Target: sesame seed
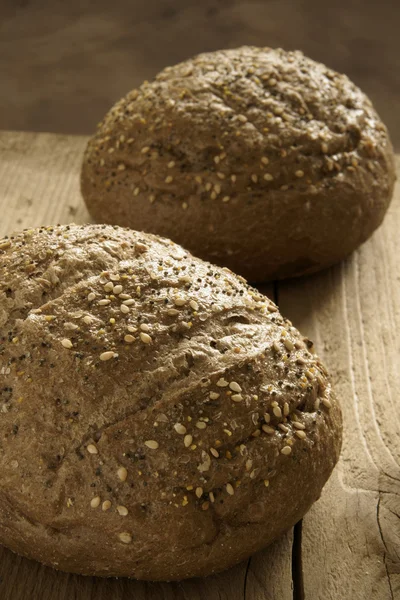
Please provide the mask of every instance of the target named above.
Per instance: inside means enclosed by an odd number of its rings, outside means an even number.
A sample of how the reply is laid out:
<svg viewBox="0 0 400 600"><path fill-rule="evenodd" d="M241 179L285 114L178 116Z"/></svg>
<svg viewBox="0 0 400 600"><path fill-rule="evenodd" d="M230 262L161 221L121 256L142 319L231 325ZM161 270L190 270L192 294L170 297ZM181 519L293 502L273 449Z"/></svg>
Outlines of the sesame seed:
<svg viewBox="0 0 400 600"><path fill-rule="evenodd" d="M193 440L193 439L192 435L188 434L184 436L184 446L187 448L192 444Z"/></svg>
<svg viewBox="0 0 400 600"><path fill-rule="evenodd" d="M209 492L209 498L212 503L216 502L215 501L215 497L213 492Z"/></svg>
<svg viewBox="0 0 400 600"><path fill-rule="evenodd" d="M296 360L297 363L300 364L304 365L308 363L307 362L303 357L298 357Z"/></svg>
<svg viewBox="0 0 400 600"><path fill-rule="evenodd" d="M225 179L226 176L225 175L223 172L217 172L217 177L222 180ZM221 192L216 192L219 193Z"/></svg>
<svg viewBox="0 0 400 600"><path fill-rule="evenodd" d="M294 428L299 430L303 430L305 429L305 425L302 423L298 421L293 421L293 423L292 423Z"/></svg>
<svg viewBox="0 0 400 600"><path fill-rule="evenodd" d="M300 170L297 170L295 173L296 177L300 178L304 177L304 171Z"/></svg>
<svg viewBox="0 0 400 600"><path fill-rule="evenodd" d="M226 203L229 202L231 197L229 196L225 196L222 198L222 202Z"/></svg>
<svg viewBox="0 0 400 600"><path fill-rule="evenodd" d="M145 154L151 149L147 146L146 146L142 148L141 151L142 154Z"/></svg>
<svg viewBox="0 0 400 600"><path fill-rule="evenodd" d="M175 161L170 161L167 166L169 167L167 168L173 168L175 165Z"/></svg>
<svg viewBox="0 0 400 600"><path fill-rule="evenodd" d="M220 394L215 392L210 392L209 396L211 400L215 400L219 398L220 396Z"/></svg>
<svg viewBox="0 0 400 600"><path fill-rule="evenodd" d="M324 406L329 409L333 406L332 405L329 399L324 397L321 401Z"/></svg>
<svg viewBox="0 0 400 600"><path fill-rule="evenodd" d="M252 469L253 461L250 459L248 459L245 464L246 471L250 471Z"/></svg>
<svg viewBox="0 0 400 600"><path fill-rule="evenodd" d="M284 455L288 455L292 452L292 448L291 447L287 445L282 448L280 452Z"/></svg>
<svg viewBox="0 0 400 600"><path fill-rule="evenodd" d="M89 444L87 447L87 451L91 454L98 454L98 450L96 446L93 444Z"/></svg>
<svg viewBox="0 0 400 600"><path fill-rule="evenodd" d="M127 306L132 306L134 303L135 305L135 300L132 298L131 298L126 294L120 294L120 299L123 300L122 304L124 304Z"/></svg>
<svg viewBox="0 0 400 600"><path fill-rule="evenodd" d="M168 315L171 316L175 316L179 314L179 311L176 309L168 309L167 312Z"/></svg>
<svg viewBox="0 0 400 600"><path fill-rule="evenodd" d="M143 443L147 446L147 447L154 450L158 449L159 445L157 441L153 440L148 440Z"/></svg>
<svg viewBox="0 0 400 600"><path fill-rule="evenodd" d="M173 177L169 175L169 177L168 175L165 179L165 183L167 183L167 184L172 182L173 181Z"/></svg>
<svg viewBox="0 0 400 600"><path fill-rule="evenodd" d="M211 447L210 449L210 453L216 458L219 458L219 453L215 448Z"/></svg>
<svg viewBox="0 0 400 600"><path fill-rule="evenodd" d="M255 183L259 182L258 181L258 176L256 174L252 174L251 176L251 180Z"/></svg>
<svg viewBox="0 0 400 600"><path fill-rule="evenodd" d="M214 162L217 164L219 164L220 161L220 157L219 156L215 156L214 158Z"/></svg>
<svg viewBox="0 0 400 600"><path fill-rule="evenodd" d="M282 412L280 407L278 406L274 406L273 409L273 414L277 417L279 418L282 417Z"/></svg>
<svg viewBox="0 0 400 600"><path fill-rule="evenodd" d="M133 335L128 334L124 336L124 341L127 343L133 343L135 339Z"/></svg>
<svg viewBox="0 0 400 600"><path fill-rule="evenodd" d="M104 290L107 292L111 292L113 290L114 284L111 282L109 282L104 285Z"/></svg>
<svg viewBox="0 0 400 600"><path fill-rule="evenodd" d="M199 184L203 183L202 182L202 177L200 176L195 176L195 181Z"/></svg>
<svg viewBox="0 0 400 600"><path fill-rule="evenodd" d="M140 334L140 338L142 342L146 344L150 344L152 341L152 340L151 336L146 333L142 332Z"/></svg>
<svg viewBox="0 0 400 600"><path fill-rule="evenodd" d="M122 285L115 285L113 288L113 294L118 295L123 291L123 289Z"/></svg>
<svg viewBox="0 0 400 600"><path fill-rule="evenodd" d="M239 114L237 118L240 121L244 123L247 122L247 117L243 115Z"/></svg>
<svg viewBox="0 0 400 600"><path fill-rule="evenodd" d="M117 471L117 475L119 479L123 482L126 481L128 474L127 469L124 467L119 467Z"/></svg>
<svg viewBox="0 0 400 600"><path fill-rule="evenodd" d="M131 543L132 539L132 537L130 533L126 532L123 532L118 535L118 536L121 542L127 544Z"/></svg>
<svg viewBox="0 0 400 600"><path fill-rule="evenodd" d="M179 434L181 435L185 435L187 431L186 427L183 424L179 423L175 423L174 426L175 431Z"/></svg>
<svg viewBox="0 0 400 600"><path fill-rule="evenodd" d="M201 487L197 487L195 491L195 493L198 499L199 498L203 495L203 488Z"/></svg>
<svg viewBox="0 0 400 600"><path fill-rule="evenodd" d="M262 157L261 160L262 163L266 165L270 164L269 163L269 159L266 157Z"/></svg>
<svg viewBox="0 0 400 600"><path fill-rule="evenodd" d="M176 296L174 299L174 304L177 306L184 306L187 302L187 298L185 298L181 296Z"/></svg>
<svg viewBox="0 0 400 600"><path fill-rule="evenodd" d="M289 409L289 404L286 402L285 401L283 408L283 412L284 416L288 416L289 415L290 407Z"/></svg>
<svg viewBox="0 0 400 600"><path fill-rule="evenodd" d="M240 402L244 399L243 398L241 394L234 394L231 396L231 400L235 402Z"/></svg>
<svg viewBox="0 0 400 600"><path fill-rule="evenodd" d="M199 429L205 429L207 426L205 422L203 421L199 421L196 423L196 427Z"/></svg>
<svg viewBox="0 0 400 600"><path fill-rule="evenodd" d="M102 299L98 302L99 306L105 306L110 304L111 302L111 300L109 299Z"/></svg>
<svg viewBox="0 0 400 600"><path fill-rule="evenodd" d="M321 399L317 398L314 403L314 410L317 411L320 407L320 400Z"/></svg>
<svg viewBox="0 0 400 600"><path fill-rule="evenodd" d="M140 188L138 187L136 187L133 192L134 197L135 196L138 196L140 192Z"/></svg>
<svg viewBox="0 0 400 600"><path fill-rule="evenodd" d="M191 277L187 275L182 275L184 276L180 276L178 279L180 283L192 283L192 279Z"/></svg>
<svg viewBox="0 0 400 600"><path fill-rule="evenodd" d="M206 511L207 509L208 511L209 506L209 502L205 501L207 502L204 502L201 506L202 510Z"/></svg>
<svg viewBox="0 0 400 600"><path fill-rule="evenodd" d="M241 392L242 390L241 386L240 386L237 382L233 381L229 383L229 388L233 391L237 392Z"/></svg>
<svg viewBox="0 0 400 600"><path fill-rule="evenodd" d="M90 505L92 508L96 508L100 506L101 500L100 496L93 497L90 503Z"/></svg>
<svg viewBox="0 0 400 600"><path fill-rule="evenodd" d="M266 488L267 487L269 486L269 480L265 479L267 480L264 480L264 484Z"/></svg>
<svg viewBox="0 0 400 600"><path fill-rule="evenodd" d="M120 307L120 311L124 314L128 314L130 312L130 308L126 304L122 304Z"/></svg>
<svg viewBox="0 0 400 600"><path fill-rule="evenodd" d="M226 490L229 495L233 496L234 494L234 489L233 487L229 482L226 486Z"/></svg>
<svg viewBox="0 0 400 600"><path fill-rule="evenodd" d="M261 435L261 431L258 429L257 429L251 433L252 437L259 437ZM264 432L265 430L264 428L268 426L263 425Z"/></svg>
<svg viewBox="0 0 400 600"><path fill-rule="evenodd" d="M128 325L127 328L130 333L135 333L137 332L137 328L131 325Z"/></svg>
<svg viewBox="0 0 400 600"><path fill-rule="evenodd" d="M323 153L327 153L328 151L328 145L326 143L322 143L321 146L321 150Z"/></svg>
<svg viewBox="0 0 400 600"><path fill-rule="evenodd" d="M67 349L71 349L73 346L72 342L68 339L63 339L61 342L62 346Z"/></svg>
<svg viewBox="0 0 400 600"><path fill-rule="evenodd" d="M107 351L100 354L100 360L103 361L107 361L113 358L114 356L114 352L112 351Z"/></svg>
<svg viewBox="0 0 400 600"><path fill-rule="evenodd" d="M287 338L286 337L283 341L284 344L288 351L292 351L294 348L294 344Z"/></svg>
<svg viewBox="0 0 400 600"><path fill-rule="evenodd" d="M274 178L271 174L267 173L266 174L265 173L263 177L264 179L264 180L268 181L272 181Z"/></svg>
<svg viewBox="0 0 400 600"><path fill-rule="evenodd" d="M140 329L145 332L149 332L150 330L150 326L148 324L144 323L143 322L140 326Z"/></svg>
<svg viewBox="0 0 400 600"><path fill-rule="evenodd" d="M306 437L306 433L302 430L297 430L296 432L295 430L295 434L298 438L302 439L305 439Z"/></svg>
<svg viewBox="0 0 400 600"><path fill-rule="evenodd" d="M229 384L230 383L223 378L220 378L216 383L217 386L220 387L227 387Z"/></svg>
<svg viewBox="0 0 400 600"><path fill-rule="evenodd" d="M127 516L128 514L128 509L124 506L117 506L117 512L118 512L120 516Z"/></svg>
<svg viewBox="0 0 400 600"><path fill-rule="evenodd" d="M288 433L289 432L289 428L285 425L281 423L279 424L278 425L279 429L281 429L284 433Z"/></svg>
<svg viewBox="0 0 400 600"><path fill-rule="evenodd" d="M231 180L234 184L236 182L237 178L238 177L234 174L232 174L231 176Z"/></svg>
<svg viewBox="0 0 400 600"><path fill-rule="evenodd" d="M262 424L262 430L266 433L270 435L273 435L275 433L275 429L272 427L268 425L264 424L263 426Z"/></svg>
<svg viewBox="0 0 400 600"><path fill-rule="evenodd" d="M83 317L83 320L85 324L90 325L92 322L92 318L90 316L87 316Z"/></svg>
<svg viewBox="0 0 400 600"><path fill-rule="evenodd" d="M111 507L111 502L109 500L105 500L107 501L104 501L102 505L102 509L104 512L110 509Z"/></svg>
<svg viewBox="0 0 400 600"><path fill-rule="evenodd" d="M194 300L190 300L189 304L192 309L196 311L200 308L199 307L198 303Z"/></svg>

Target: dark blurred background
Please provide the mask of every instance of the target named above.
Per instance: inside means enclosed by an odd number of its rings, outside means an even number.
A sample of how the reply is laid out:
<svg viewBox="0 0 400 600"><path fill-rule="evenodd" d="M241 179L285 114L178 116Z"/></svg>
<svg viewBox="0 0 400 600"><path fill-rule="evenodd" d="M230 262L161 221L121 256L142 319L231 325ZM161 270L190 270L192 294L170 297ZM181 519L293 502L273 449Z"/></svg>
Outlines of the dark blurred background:
<svg viewBox="0 0 400 600"><path fill-rule="evenodd" d="M89 134L114 101L147 78L151 78L162 68L201 52L247 44L277 46L287 49L301 48L307 55L349 75L372 99L389 128L396 147L400 150L400 0L338 0L330 2L323 0L96 0L0 0L0 129L29 130Z"/></svg>

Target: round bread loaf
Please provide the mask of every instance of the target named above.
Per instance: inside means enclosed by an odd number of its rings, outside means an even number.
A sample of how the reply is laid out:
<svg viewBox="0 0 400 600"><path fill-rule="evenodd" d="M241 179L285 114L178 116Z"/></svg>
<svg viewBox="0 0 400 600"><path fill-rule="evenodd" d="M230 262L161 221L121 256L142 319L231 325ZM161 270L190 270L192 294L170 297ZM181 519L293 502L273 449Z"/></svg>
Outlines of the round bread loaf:
<svg viewBox="0 0 400 600"><path fill-rule="evenodd" d="M265 48L244 47L237 49L203 54L163 71L152 81L131 92L111 109L88 144L83 163L81 185L82 193L92 217L97 221L123 225L169 237L202 258L230 268L253 282L314 272L342 259L368 238L381 222L391 199L395 179L393 153L387 131L368 99L349 79L305 57L301 53Z"/></svg>
<svg viewBox="0 0 400 600"><path fill-rule="evenodd" d="M155 580L170 580L208 574L230 566L265 546L298 521L318 497L337 460L341 442L341 414L325 369L312 351L312 342L302 337L272 302L229 271L196 259L171 241L117 227L69 225L28 230L0 242L0 542L18 553L66 571L103 576L124 576Z"/></svg>

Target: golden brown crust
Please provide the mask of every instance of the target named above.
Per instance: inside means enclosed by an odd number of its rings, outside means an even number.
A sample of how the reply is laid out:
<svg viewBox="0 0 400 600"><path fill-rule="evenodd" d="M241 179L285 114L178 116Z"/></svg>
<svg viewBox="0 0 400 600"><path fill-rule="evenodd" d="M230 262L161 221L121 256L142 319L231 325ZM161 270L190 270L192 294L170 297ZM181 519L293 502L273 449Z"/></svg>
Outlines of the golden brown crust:
<svg viewBox="0 0 400 600"><path fill-rule="evenodd" d="M91 214L97 221L124 225L170 237L200 257L228 267L252 281L280 278L318 270L343 258L370 236L382 220L391 198L395 176L392 149L387 131L366 96L347 78L305 57L301 53L265 48L244 47L202 55L163 71L152 81L131 92L111 109L88 144L82 168L82 193Z"/></svg>
<svg viewBox="0 0 400 600"><path fill-rule="evenodd" d="M294 524L317 498L338 457L341 440L341 414L324 367L310 349L310 343L280 315L274 304L231 272L200 261L166 239L109 226L71 225L28 230L0 243L0 542L17 552L64 570L87 574L127 576L150 579L175 579L208 574L232 565L268 543Z"/></svg>

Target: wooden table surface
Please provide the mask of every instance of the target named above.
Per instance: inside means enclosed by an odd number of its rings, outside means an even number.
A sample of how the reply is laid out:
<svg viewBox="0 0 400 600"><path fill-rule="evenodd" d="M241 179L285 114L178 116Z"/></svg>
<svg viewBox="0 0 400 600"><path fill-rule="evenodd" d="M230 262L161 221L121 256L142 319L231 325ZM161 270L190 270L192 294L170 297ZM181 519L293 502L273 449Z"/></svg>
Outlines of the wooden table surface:
<svg viewBox="0 0 400 600"><path fill-rule="evenodd" d="M284 314L305 334L315 340L318 351L331 371L344 414L344 442L341 458L320 499L300 523L272 546L231 570L209 578L169 584L144 583L131 580L105 580L64 574L19 557L0 547L0 600L374 600L400 600L400 189L399 185L383 227L346 262L315 276L277 284L270 289ZM82 223L89 220L79 193L79 166L86 138L46 134L2 132L0 138L0 236L25 227L72 222Z"/></svg>

